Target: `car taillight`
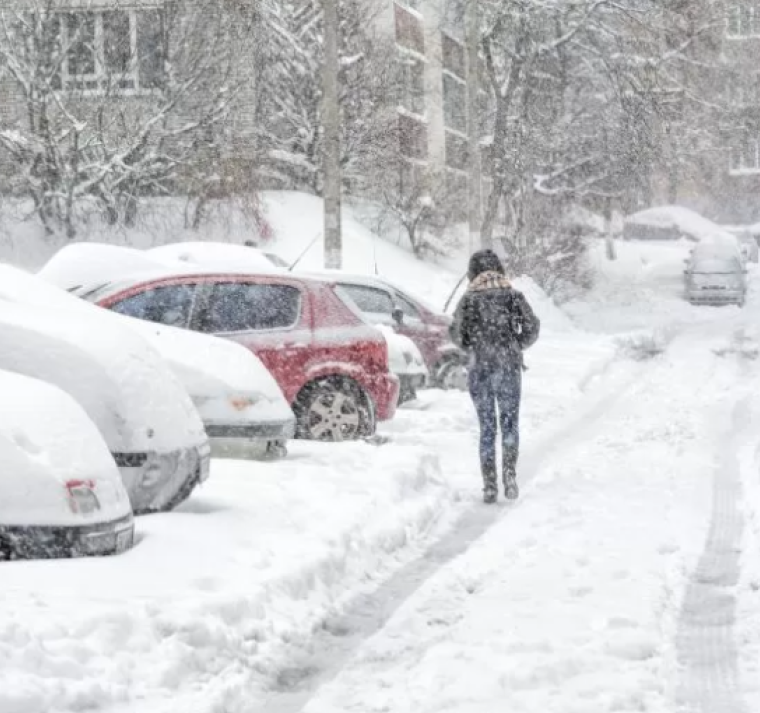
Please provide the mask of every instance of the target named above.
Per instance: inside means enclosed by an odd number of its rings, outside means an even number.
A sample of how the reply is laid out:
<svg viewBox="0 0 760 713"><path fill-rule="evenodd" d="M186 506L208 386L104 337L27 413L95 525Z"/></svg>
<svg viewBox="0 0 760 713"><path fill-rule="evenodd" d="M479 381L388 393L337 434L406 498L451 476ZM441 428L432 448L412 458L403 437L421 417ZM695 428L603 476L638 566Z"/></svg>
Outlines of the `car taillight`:
<svg viewBox="0 0 760 713"><path fill-rule="evenodd" d="M243 411L250 407L254 406L258 400L251 396L236 395L229 398L229 402L235 409L239 411Z"/></svg>
<svg viewBox="0 0 760 713"><path fill-rule="evenodd" d="M70 480L65 483L67 494L67 498L70 509L73 513L87 515L92 513L100 509L100 504L95 491L95 483L91 480Z"/></svg>

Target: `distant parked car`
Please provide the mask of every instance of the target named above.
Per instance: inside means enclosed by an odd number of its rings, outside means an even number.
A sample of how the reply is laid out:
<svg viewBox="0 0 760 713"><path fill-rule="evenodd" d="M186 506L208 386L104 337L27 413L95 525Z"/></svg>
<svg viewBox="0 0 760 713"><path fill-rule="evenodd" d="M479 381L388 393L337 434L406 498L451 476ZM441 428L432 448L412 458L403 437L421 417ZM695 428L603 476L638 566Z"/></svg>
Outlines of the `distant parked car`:
<svg viewBox="0 0 760 713"><path fill-rule="evenodd" d="M744 305L747 290L746 279L747 270L743 258L736 245L728 241L720 241L711 243L700 243L692 251L687 261L687 266L684 272L686 299L693 304L707 304L716 305L731 304Z"/></svg>
<svg viewBox="0 0 760 713"><path fill-rule="evenodd" d="M0 368L43 380L60 387L78 402L98 428L116 461L135 513L170 510L187 498L195 487L209 476L210 448L201 421L187 393L158 353L134 331L97 309L38 278L6 265L0 266Z"/></svg>
<svg viewBox="0 0 760 713"><path fill-rule="evenodd" d="M451 342L448 331L451 318L399 287L386 280L377 277L356 275L335 271L314 274L320 279L334 281L359 309L370 323L391 325L398 333L411 339L419 348L430 374L432 385L447 388L462 388L465 359L461 351Z"/></svg>
<svg viewBox="0 0 760 713"><path fill-rule="evenodd" d="M297 437L334 441L362 438L374 435L377 421L391 419L396 411L400 381L390 372L387 344L382 334L359 318L336 293L333 285L284 273L265 274L204 271L198 267L184 275L170 269L162 278L123 278L88 293L86 299L119 313L145 320L224 337L242 344L258 356L277 381L297 418Z"/></svg>
<svg viewBox="0 0 760 713"><path fill-rule="evenodd" d="M681 206L670 205L649 208L625 217L623 228L623 239L628 240L663 240L676 241L682 239L698 242L706 240L724 239L730 235L726 229L692 210Z"/></svg>
<svg viewBox="0 0 760 713"><path fill-rule="evenodd" d="M0 489L0 560L116 554L128 550L133 544L133 517L129 499L107 447L97 429L84 412L67 394L50 384L5 371L0 371Z"/></svg>

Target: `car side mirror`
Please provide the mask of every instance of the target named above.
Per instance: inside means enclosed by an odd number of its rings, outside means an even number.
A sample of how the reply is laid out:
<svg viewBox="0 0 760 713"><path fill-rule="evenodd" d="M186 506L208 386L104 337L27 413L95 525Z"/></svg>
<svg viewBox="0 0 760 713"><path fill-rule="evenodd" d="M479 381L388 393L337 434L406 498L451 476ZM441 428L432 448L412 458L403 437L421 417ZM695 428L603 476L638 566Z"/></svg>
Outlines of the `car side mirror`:
<svg viewBox="0 0 760 713"><path fill-rule="evenodd" d="M396 306L392 311L391 315L393 320L399 325L402 325L404 321L404 313L402 309Z"/></svg>

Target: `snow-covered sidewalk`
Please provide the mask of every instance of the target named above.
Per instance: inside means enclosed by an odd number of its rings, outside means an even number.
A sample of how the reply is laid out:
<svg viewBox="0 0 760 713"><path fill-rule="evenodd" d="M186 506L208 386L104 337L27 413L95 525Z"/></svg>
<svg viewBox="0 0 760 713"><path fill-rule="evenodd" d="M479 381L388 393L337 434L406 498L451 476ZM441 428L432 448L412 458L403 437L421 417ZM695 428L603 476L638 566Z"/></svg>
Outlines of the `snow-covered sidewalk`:
<svg viewBox="0 0 760 713"><path fill-rule="evenodd" d="M587 713L591 711L640 711L672 713L677 682L675 638L682 598L706 539L716 461L730 444L726 434L736 397L737 367L713 353L711 342L677 337L664 356L640 365L580 440L547 457L518 504L505 507L499 523L462 555L425 583L418 594L402 605L390 623L366 644L333 681L326 680L305 708L305 713L454 711L462 713L509 710L521 713Z"/></svg>

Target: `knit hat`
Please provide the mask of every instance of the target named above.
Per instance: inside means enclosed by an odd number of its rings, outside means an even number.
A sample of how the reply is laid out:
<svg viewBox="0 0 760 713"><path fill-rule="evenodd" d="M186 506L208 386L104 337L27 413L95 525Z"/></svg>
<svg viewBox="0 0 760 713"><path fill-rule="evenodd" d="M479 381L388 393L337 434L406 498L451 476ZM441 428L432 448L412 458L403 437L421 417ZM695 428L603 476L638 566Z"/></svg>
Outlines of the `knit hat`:
<svg viewBox="0 0 760 713"><path fill-rule="evenodd" d="M496 272L503 275L505 271L503 264L497 254L492 249L486 249L475 252L471 257L469 261L468 272L468 278L472 281L479 275L485 272Z"/></svg>

